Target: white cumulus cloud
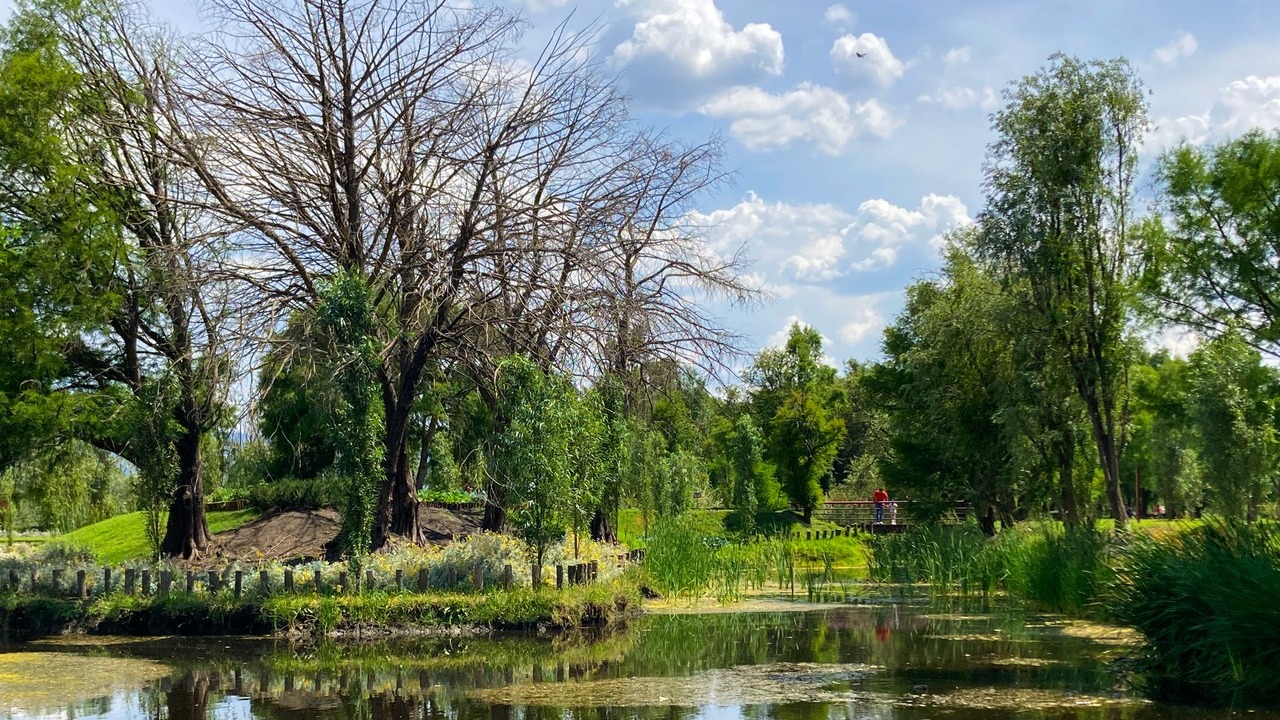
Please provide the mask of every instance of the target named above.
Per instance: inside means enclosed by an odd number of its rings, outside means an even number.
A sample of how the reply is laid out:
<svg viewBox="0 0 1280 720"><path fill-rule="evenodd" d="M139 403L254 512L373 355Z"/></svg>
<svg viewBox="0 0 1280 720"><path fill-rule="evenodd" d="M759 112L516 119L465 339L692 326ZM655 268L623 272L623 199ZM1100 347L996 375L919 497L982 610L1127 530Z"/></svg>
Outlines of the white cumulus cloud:
<svg viewBox="0 0 1280 720"><path fill-rule="evenodd" d="M1159 150L1185 140L1196 145L1240 135L1251 128L1280 129L1280 75L1265 77L1251 76L1235 81L1220 90L1218 99L1212 107L1203 113L1156 120L1147 138L1147 148Z"/></svg>
<svg viewBox="0 0 1280 720"><path fill-rule="evenodd" d="M694 213L691 220L698 225L710 228L713 248L745 247L760 268L772 271L767 284L786 287L793 294L792 284L819 284L832 281L852 271L870 271L892 267L902 249L937 249L945 232L970 222L966 206L953 195L926 194L915 208L901 207L885 199L868 199L853 212L832 204L768 202L753 192L735 206L706 213Z"/></svg>
<svg viewBox="0 0 1280 720"><path fill-rule="evenodd" d="M899 248L905 245L925 243L935 248L940 247L945 233L970 222L970 216L964 203L952 195L939 195L931 193L923 197L918 207L914 209L901 207L883 199L866 200L859 207L856 221L845 231L856 247L863 249L862 257L852 263L851 268L857 271L866 271L888 267L896 261Z"/></svg>
<svg viewBox="0 0 1280 720"><path fill-rule="evenodd" d="M830 52L830 59L838 75L851 77L861 75L870 76L882 86L889 87L904 76L906 67L902 61L895 57L884 39L871 32L859 35L847 34L837 39Z"/></svg>
<svg viewBox="0 0 1280 720"><path fill-rule="evenodd" d="M824 13L824 19L826 23L839 27L847 27L852 25L855 21L855 14L842 4L833 4L826 9Z"/></svg>
<svg viewBox="0 0 1280 720"><path fill-rule="evenodd" d="M850 213L832 204L767 202L755 193L748 193L738 205L704 214L695 212L692 219L695 224L712 228L713 247L720 248L746 247L761 268L775 269L776 275L769 284L773 289L790 282L815 282L828 280L840 274L840 261L844 254L843 229L854 219Z"/></svg>
<svg viewBox="0 0 1280 720"><path fill-rule="evenodd" d="M738 30L729 23L713 0L619 0L618 7L630 8L637 17L631 36L615 47L610 58L614 67L628 67L627 78L639 96L685 99L702 95L728 85L743 83L781 74L784 66L784 49L781 34L766 23L748 23Z"/></svg>
<svg viewBox="0 0 1280 720"><path fill-rule="evenodd" d="M851 318L840 327L840 336L846 343L856 343L876 334L885 326L886 320L871 303L851 308L847 317Z"/></svg>
<svg viewBox="0 0 1280 720"><path fill-rule="evenodd" d="M853 104L835 89L803 82L791 91L775 94L756 87L734 87L701 106L700 111L707 116L730 119L730 132L751 150L764 151L786 148L799 143L810 144L826 155L840 155L856 139L862 136L888 137L902 122L875 99Z"/></svg>
<svg viewBox="0 0 1280 720"><path fill-rule="evenodd" d="M1153 56L1158 62L1168 65L1175 64L1179 59L1193 55L1199 46L1195 36L1188 32L1182 32L1170 43L1155 50Z"/></svg>

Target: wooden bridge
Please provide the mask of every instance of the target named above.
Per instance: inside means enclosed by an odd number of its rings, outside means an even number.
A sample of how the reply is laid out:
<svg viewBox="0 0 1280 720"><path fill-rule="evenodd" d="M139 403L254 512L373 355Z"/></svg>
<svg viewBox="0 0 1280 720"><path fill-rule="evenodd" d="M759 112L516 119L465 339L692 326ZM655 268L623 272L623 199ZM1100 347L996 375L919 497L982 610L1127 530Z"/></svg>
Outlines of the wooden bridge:
<svg viewBox="0 0 1280 720"><path fill-rule="evenodd" d="M814 511L815 518L847 528L868 533L890 533L903 532L909 529L909 508L914 504L910 501L890 501L882 504L877 517L876 501L826 501L821 507ZM968 514L969 506L958 502L942 520L944 524L962 523Z"/></svg>

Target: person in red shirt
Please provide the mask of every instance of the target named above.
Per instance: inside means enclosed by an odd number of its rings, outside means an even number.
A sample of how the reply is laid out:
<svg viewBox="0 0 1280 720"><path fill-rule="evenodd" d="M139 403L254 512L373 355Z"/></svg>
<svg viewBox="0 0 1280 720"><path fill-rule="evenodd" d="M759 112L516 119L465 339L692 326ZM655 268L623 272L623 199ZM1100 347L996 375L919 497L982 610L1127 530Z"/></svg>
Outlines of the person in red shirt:
<svg viewBox="0 0 1280 720"><path fill-rule="evenodd" d="M873 496L875 512L875 524L883 524L883 519L884 506L889 500L889 496L883 487L878 487L875 491Z"/></svg>

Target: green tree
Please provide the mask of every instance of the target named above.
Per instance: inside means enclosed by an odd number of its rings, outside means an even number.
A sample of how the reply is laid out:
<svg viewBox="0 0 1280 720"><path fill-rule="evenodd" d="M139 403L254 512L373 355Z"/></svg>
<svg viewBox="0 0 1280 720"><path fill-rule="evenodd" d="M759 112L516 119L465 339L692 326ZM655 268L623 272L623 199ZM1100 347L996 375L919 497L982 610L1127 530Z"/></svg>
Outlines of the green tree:
<svg viewBox="0 0 1280 720"><path fill-rule="evenodd" d="M1198 438L1198 456L1209 492L1207 500L1209 506L1228 517L1255 520L1262 503L1274 488L1278 466L1280 443L1275 425L1277 401L1280 396L1280 379L1274 370L1262 364L1260 354L1246 344L1238 332L1230 331L1196 349L1189 361L1191 380L1191 412Z"/></svg>
<svg viewBox="0 0 1280 720"><path fill-rule="evenodd" d="M992 117L998 139L989 147L986 171L987 207L982 214L978 249L1024 291L1028 306L1041 316L1047 347L1065 363L1089 419L1103 474L1112 518L1122 527L1126 517L1120 486L1120 457L1127 418L1123 410L1124 378L1130 362L1129 330L1139 254L1131 228L1137 152L1147 121L1143 90L1126 60L1086 61L1057 54L1038 73L1014 83L1005 93L1006 105Z"/></svg>
<svg viewBox="0 0 1280 720"><path fill-rule="evenodd" d="M566 500L571 494L571 474L573 470L573 451L570 446L574 438L576 391L564 377L545 373L525 356L511 356L499 365L496 384L502 421L492 439L490 456L496 481L504 486L509 501L508 519L528 545L534 561L540 565L550 544L563 536L570 521L565 512Z"/></svg>
<svg viewBox="0 0 1280 720"><path fill-rule="evenodd" d="M806 523L810 522L813 511L822 503L823 495L820 480L831 472L832 466L845 435L845 427L842 419L830 416L815 400L811 392L797 388L786 398L778 409L771 424L772 431L769 438L771 456L775 461L780 483L792 506L800 510Z"/></svg>
<svg viewBox="0 0 1280 720"><path fill-rule="evenodd" d="M231 297L225 282L208 271L226 249L227 226L213 218L178 152L172 47L159 33L141 25L124 5L41 0L24 5L4 29L0 51L0 103L7 111L0 123L4 183L0 190L0 213L8 238L19 238L21 264L42 273L22 290L34 300L36 331L52 327L54 336L63 334L61 377L51 384L48 398L58 406L69 399L97 410L76 416L69 431L140 466L152 462L154 442L168 446L174 460L168 479L157 477L156 487L169 486L162 551L191 559L206 550L211 538L204 515L205 452L225 419L231 336L223 327ZM120 420L140 416L127 408L157 395L156 385L172 386L171 420L139 429ZM38 381L48 368L39 342L31 363ZM40 315L41 311L69 309L68 323ZM68 297L94 298L91 302L68 304Z"/></svg>
<svg viewBox="0 0 1280 720"><path fill-rule="evenodd" d="M735 523L744 534L751 535L755 530L755 517L758 510L770 510L774 508L779 490L773 467L764 460L766 446L763 435L749 414L742 413L730 425L727 421L718 428L718 440L724 450L728 475L726 484Z"/></svg>
<svg viewBox="0 0 1280 720"><path fill-rule="evenodd" d="M1133 387L1131 410L1133 418L1131 435L1125 454L1125 477L1140 477L1145 497L1154 497L1164 504L1168 513L1176 518L1203 507L1203 487L1202 466L1198 458L1195 428L1191 418L1190 371L1187 361L1159 352L1135 367L1131 374Z"/></svg>
<svg viewBox="0 0 1280 720"><path fill-rule="evenodd" d="M1280 158L1280 135L1255 130L1235 139L1203 148L1183 145L1162 156L1157 176L1168 227L1152 222L1146 286L1166 316L1178 322L1221 334L1229 327L1237 327L1247 340L1272 354L1280 353L1280 265L1275 258L1275 249L1280 243Z"/></svg>
<svg viewBox="0 0 1280 720"><path fill-rule="evenodd" d="M760 352L744 376L750 387L751 411L764 437L767 459L774 468L790 503L802 512L807 522L814 508L822 502L822 485L830 485L834 461L844 437L843 420L835 416L842 397L837 385L835 368L823 363L822 338L816 329L795 322L789 330L787 341L782 348L769 348Z"/></svg>
<svg viewBox="0 0 1280 720"><path fill-rule="evenodd" d="M887 487L920 504L922 521L935 518L956 502L966 502L979 510L987 532L993 532L995 515L1012 520L1026 489L1026 476L1018 463L1020 435L1008 426L1008 387L1014 383L1010 341L1000 324L1010 301L995 280L983 274L975 263L958 249L950 250L941 278L909 285L905 308L884 333L885 363L875 368L869 383L889 417L890 451L880 467Z"/></svg>

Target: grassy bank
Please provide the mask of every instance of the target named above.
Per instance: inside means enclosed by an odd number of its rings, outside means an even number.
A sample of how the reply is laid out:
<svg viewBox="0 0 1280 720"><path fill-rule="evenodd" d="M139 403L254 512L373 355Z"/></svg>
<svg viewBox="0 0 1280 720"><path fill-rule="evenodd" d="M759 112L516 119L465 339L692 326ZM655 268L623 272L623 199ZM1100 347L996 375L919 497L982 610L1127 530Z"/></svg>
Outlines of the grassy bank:
<svg viewBox="0 0 1280 720"><path fill-rule="evenodd" d="M634 583L620 579L611 582L572 587L560 591L522 587L471 594L443 592L414 593L373 591L347 595L330 594L272 595L235 600L226 593L212 596L167 595L147 597L117 594L86 601L40 596L8 594L0 597L0 628L5 636L19 640L71 632L118 635L219 635L224 634L387 635L444 632L482 632L536 628L564 629L622 623L639 612L639 597Z"/></svg>
<svg viewBox="0 0 1280 720"><path fill-rule="evenodd" d="M78 529L54 540L86 549L101 562L113 564L146 557L151 554L145 527L145 513L139 511L116 516ZM261 513L255 510L246 509L231 511L211 511L206 514L210 533L217 533L236 528L257 518Z"/></svg>

